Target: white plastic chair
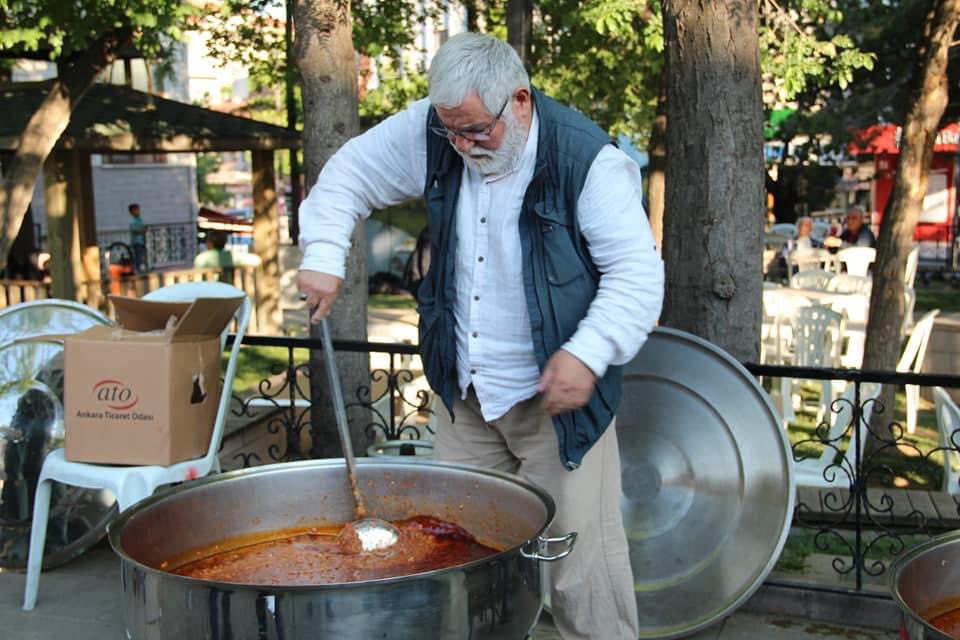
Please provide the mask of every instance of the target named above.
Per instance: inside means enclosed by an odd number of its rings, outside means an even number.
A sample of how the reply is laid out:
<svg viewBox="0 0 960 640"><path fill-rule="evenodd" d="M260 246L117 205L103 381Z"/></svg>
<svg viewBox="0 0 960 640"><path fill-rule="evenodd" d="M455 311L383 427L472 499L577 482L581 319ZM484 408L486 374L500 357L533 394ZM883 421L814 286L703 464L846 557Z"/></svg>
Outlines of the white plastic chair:
<svg viewBox="0 0 960 640"><path fill-rule="evenodd" d="M801 367L833 367L838 365L844 331L845 317L823 305L812 305L797 309L796 315L792 322L793 344L793 365ZM781 378L781 395L784 406L784 419L792 419L793 395L794 380L790 378ZM818 421L828 412L832 397L832 380L821 380L821 401L817 416Z"/></svg>
<svg viewBox="0 0 960 640"><path fill-rule="evenodd" d="M244 292L230 285L217 282L188 282L176 284L150 292L143 299L174 302L188 302L201 297L243 298L243 303L235 314L235 339L230 353L211 439L206 454L201 458L181 462L168 466L111 466L66 461L63 448L52 451L44 460L36 489L30 542L23 610L32 610L36 602L49 509L52 480L74 486L109 489L115 496L121 512L150 495L158 486L197 478L220 470L218 455L232 394L232 384L236 373L239 350L251 313L251 302ZM225 345L230 326L222 333L222 345Z"/></svg>
<svg viewBox="0 0 960 640"><path fill-rule="evenodd" d="M919 246L914 246L908 254L905 267L904 278L905 286L911 289L915 287L915 282L919 264Z"/></svg>
<svg viewBox="0 0 960 640"><path fill-rule="evenodd" d="M837 275L818 267L799 271L790 277L790 287L796 288L813 289L821 289L826 290L830 281Z"/></svg>
<svg viewBox="0 0 960 640"><path fill-rule="evenodd" d="M916 292L913 287L907 286L904 292L905 300L904 315L901 330L901 335L906 335L915 324L914 319L914 312L916 301Z"/></svg>
<svg viewBox="0 0 960 640"><path fill-rule="evenodd" d="M869 273L870 265L875 261L876 255L876 250L871 247L852 246L841 249L837 252L837 257L841 265L846 266L846 272L851 275L867 277Z"/></svg>
<svg viewBox="0 0 960 640"><path fill-rule="evenodd" d="M939 312L938 308L927 313L915 324L912 332L905 346L897 367L897 372L904 372L921 373L924 359L935 319ZM919 400L919 385L905 385L907 429L907 433L915 433Z"/></svg>
<svg viewBox="0 0 960 640"><path fill-rule="evenodd" d="M943 448L944 460L943 482L942 489L952 495L960 495L960 484L958 484L957 472L953 468L954 464L960 465L960 455L956 451L953 433L960 428L960 409L945 390L941 386L933 387L939 436L939 446ZM960 444L960 434L957 435L956 444Z"/></svg>
<svg viewBox="0 0 960 640"><path fill-rule="evenodd" d="M847 273L841 273L832 278L827 286L827 290L836 293L863 293L869 296L872 288L872 278L865 276L859 276Z"/></svg>
<svg viewBox="0 0 960 640"><path fill-rule="evenodd" d="M854 444L850 438L853 432L850 426L853 419L853 406L855 395L855 385L848 385L844 392L833 405L837 410L837 414L827 413L833 417L826 437L830 445L825 445L821 455L794 461L796 486L824 488L849 486L851 478L849 474L855 463L852 452ZM865 443L869 432L868 427L871 418L875 400L880 393L881 385L873 383L863 383L861 387L861 395L860 399L862 408L861 420L859 426L861 446ZM843 443L845 432L849 429L847 448L841 460L836 462L837 450ZM832 463L836 465L828 469Z"/></svg>

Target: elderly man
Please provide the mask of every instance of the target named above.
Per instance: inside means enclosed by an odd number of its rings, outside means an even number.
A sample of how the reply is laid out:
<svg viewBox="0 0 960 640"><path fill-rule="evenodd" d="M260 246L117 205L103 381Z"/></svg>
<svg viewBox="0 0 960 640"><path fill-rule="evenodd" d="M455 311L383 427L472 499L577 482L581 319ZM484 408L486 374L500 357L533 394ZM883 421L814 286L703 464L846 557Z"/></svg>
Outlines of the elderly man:
<svg viewBox="0 0 960 640"><path fill-rule="evenodd" d="M341 288L353 225L372 210L423 195L429 222L431 265L419 288L420 346L425 375L450 413L440 412L435 449L436 457L520 474L545 488L558 503L553 532L579 531L577 550L551 568L552 614L564 639L634 640L638 635L637 611L626 538L619 510L620 465L614 419L621 392L620 367L637 353L660 314L664 273L641 202L639 168L591 121L531 88L526 71L510 45L489 36L467 33L452 37L437 53L429 70L429 100L419 101L346 144L329 160L301 209L303 261L298 282L318 320L327 314Z"/></svg>
<svg viewBox="0 0 960 640"><path fill-rule="evenodd" d="M844 228L839 236L843 246L857 246L874 247L876 240L874 235L868 224L864 224L864 210L857 205L848 209L846 217L846 223Z"/></svg>

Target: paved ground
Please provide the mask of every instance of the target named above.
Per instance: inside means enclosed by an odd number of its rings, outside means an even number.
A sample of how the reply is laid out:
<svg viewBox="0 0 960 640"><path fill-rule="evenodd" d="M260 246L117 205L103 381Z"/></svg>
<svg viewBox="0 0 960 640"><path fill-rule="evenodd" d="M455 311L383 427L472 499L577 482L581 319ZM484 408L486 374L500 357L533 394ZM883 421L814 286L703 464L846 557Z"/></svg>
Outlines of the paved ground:
<svg viewBox="0 0 960 640"><path fill-rule="evenodd" d="M121 640L125 637L119 595L119 564L109 547L103 544L68 565L42 575L37 608L31 612L22 612L24 574L0 570L0 637L4 640ZM738 612L719 624L692 637L698 640L826 640L832 638L847 640L895 640L897 634L817 623L794 618ZM532 640L560 640L546 615L534 635ZM172 640L193 640L187 637Z"/></svg>

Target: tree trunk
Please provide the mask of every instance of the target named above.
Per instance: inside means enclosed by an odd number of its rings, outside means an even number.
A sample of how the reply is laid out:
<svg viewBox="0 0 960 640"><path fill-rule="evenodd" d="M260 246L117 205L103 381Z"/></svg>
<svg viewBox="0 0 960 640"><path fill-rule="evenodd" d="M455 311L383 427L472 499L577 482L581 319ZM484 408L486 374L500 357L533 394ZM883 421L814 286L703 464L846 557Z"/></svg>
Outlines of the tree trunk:
<svg viewBox="0 0 960 640"><path fill-rule="evenodd" d="M101 71L116 58L117 54L132 42L132 33L126 29L109 32L92 44L91 48L73 60L59 65L59 77L51 83L47 95L30 119L19 140L17 149L4 174L0 194L0 270L5 266L10 247L18 233L31 200L35 185L42 172L45 160L68 125L73 110Z"/></svg>
<svg viewBox="0 0 960 640"><path fill-rule="evenodd" d="M532 35L532 11L533 7L532 0L507 0L507 14L508 42L515 50L525 66L529 63Z"/></svg>
<svg viewBox="0 0 960 640"><path fill-rule="evenodd" d="M948 99L948 54L960 17L960 0L933 0L928 11L923 38L917 50L917 62L909 108L903 128L893 191L883 216L878 239L863 364L863 369L894 371L899 360L902 342L901 331L905 310L905 262L913 243L913 235L925 195L935 139ZM886 384L880 399L882 406L890 409L875 414L874 433L889 437L889 423L893 419L894 387ZM874 442L867 447L869 451L878 444Z"/></svg>
<svg viewBox="0 0 960 640"><path fill-rule="evenodd" d="M348 0L297 0L294 10L295 31L294 56L301 78L304 115L304 168L307 185L313 185L326 161L359 130L357 83L358 75L352 41L350 4ZM367 321L367 280L364 232L362 222L356 228L346 266L346 278L343 289L329 317L334 339L366 341ZM339 456L341 451L321 352L311 355L312 375L311 390L314 401L311 423L313 439L311 453L313 457ZM350 406L359 390L370 385L368 353L339 353L337 360L345 402ZM361 456L367 442L363 430L367 423L367 412L350 412L354 449ZM318 327L312 325L311 334L319 338ZM354 419L359 414L363 419Z"/></svg>
<svg viewBox="0 0 960 640"><path fill-rule="evenodd" d="M465 21L467 30L473 32L479 31L479 21L480 11L477 5L483 0L464 0L463 4L466 14Z"/></svg>
<svg viewBox="0 0 960 640"><path fill-rule="evenodd" d="M692 0L665 0L663 7L667 84L667 146L663 252L667 278L662 324L700 335L742 361L758 361L762 275L763 178L761 85L759 68L757 4L751 0L734 0L724 3L705 3Z"/></svg>
<svg viewBox="0 0 960 640"><path fill-rule="evenodd" d="M666 72L665 67L660 74L660 88L655 117L649 143L648 208L648 216L656 245L662 251L663 235L663 218L664 212L667 127Z"/></svg>

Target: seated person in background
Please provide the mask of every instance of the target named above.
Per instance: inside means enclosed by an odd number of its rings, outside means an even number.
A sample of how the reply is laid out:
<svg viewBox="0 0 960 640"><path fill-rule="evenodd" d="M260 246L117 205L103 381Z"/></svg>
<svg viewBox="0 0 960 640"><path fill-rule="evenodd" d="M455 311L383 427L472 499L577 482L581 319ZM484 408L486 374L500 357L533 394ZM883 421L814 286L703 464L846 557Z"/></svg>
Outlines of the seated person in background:
<svg viewBox="0 0 960 640"><path fill-rule="evenodd" d="M876 239L869 225L864 224L864 210L856 205L847 210L846 220L846 224L839 237L844 247L851 246L856 246L875 247Z"/></svg>
<svg viewBox="0 0 960 640"><path fill-rule="evenodd" d="M806 251L822 247L822 243L818 240L812 237L811 233L813 229L813 221L811 217L807 216L799 217L796 224L797 231L797 235L796 239L792 240L793 249L800 251Z"/></svg>
<svg viewBox="0 0 960 640"><path fill-rule="evenodd" d="M225 249L227 239L227 235L224 231L218 230L209 230L206 235L206 243L207 249L196 256L194 263L194 269L227 268L231 268L235 266L233 255L229 250Z"/></svg>

